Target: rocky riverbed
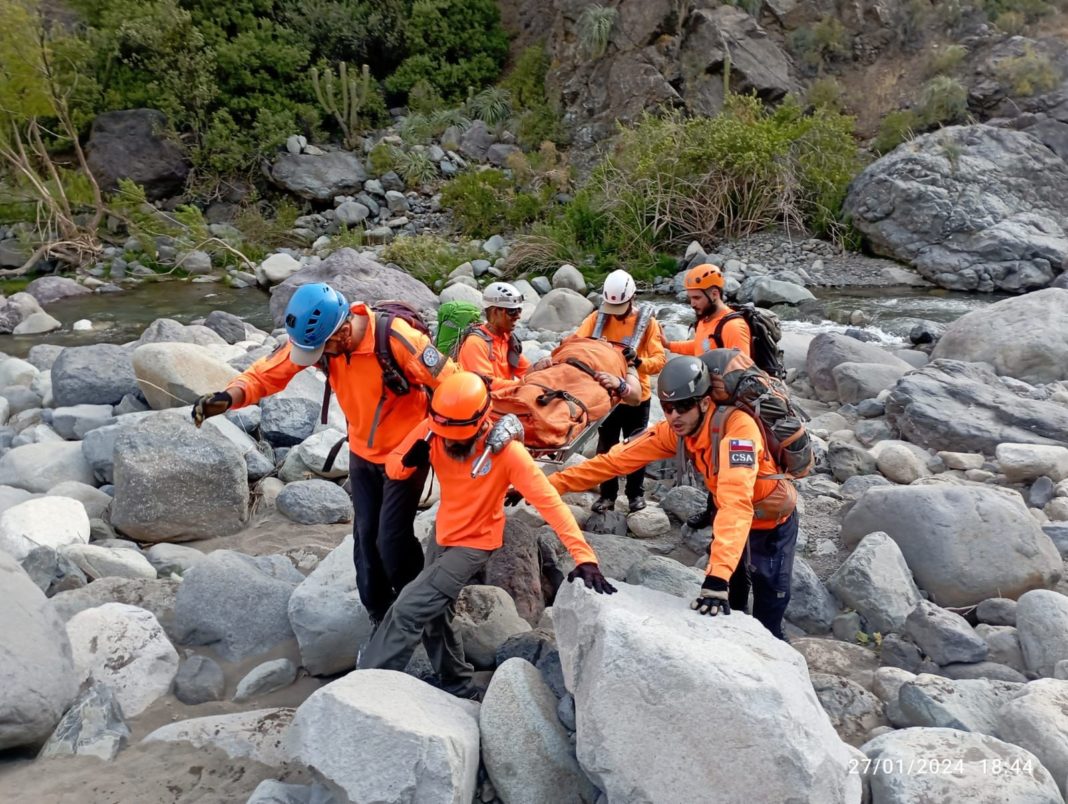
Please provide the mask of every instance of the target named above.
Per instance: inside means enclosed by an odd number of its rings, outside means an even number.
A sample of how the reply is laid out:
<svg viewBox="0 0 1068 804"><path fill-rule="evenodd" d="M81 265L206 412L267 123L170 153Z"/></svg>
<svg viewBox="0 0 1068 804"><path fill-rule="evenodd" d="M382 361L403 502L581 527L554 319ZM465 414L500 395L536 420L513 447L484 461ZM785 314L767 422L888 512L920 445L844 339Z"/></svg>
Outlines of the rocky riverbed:
<svg viewBox="0 0 1068 804"><path fill-rule="evenodd" d="M772 801L799 794L823 802L962 800L979 791L991 801L1063 802L1068 778L1068 585L1068 290L1048 289L995 303L930 330L920 345L867 336L861 319L817 332L790 326L784 339L790 384L820 448L817 471L801 481L802 533L788 615L790 644L778 643L746 615L700 621L686 606L701 577L709 534L681 524L705 501L702 489L671 485L659 466L648 473L646 511L590 516L588 493L567 497L620 594L604 600L568 585L551 608L541 597L537 543L555 544L541 518L524 504L510 511L505 543L480 585L466 589L458 607L464 641L489 687L481 707L441 693L423 656L404 673L352 671L356 647L371 627L356 594L344 466L323 474L323 457L345 428L335 404L326 427L317 423L324 379L308 370L277 396L193 429L188 404L278 345L277 317L295 285L330 280L355 299L402 297L431 313L441 299L471 298L492 275L467 263L437 292L361 253L344 250L298 269L276 285L260 327L219 308L195 323L156 319L129 341L61 347L42 343L0 362L0 582L13 617L0 640L6 682L0 694L0 800L160 801L691 801L718 789L727 801L750 797L757 777ZM521 284L529 301L519 330L526 354L535 359L571 330L595 304L580 272L566 267ZM836 258L816 252L766 269L757 242L719 254L739 295L791 294L800 310L819 286L812 262ZM668 333L686 330L685 311L672 300L678 277L653 289ZM708 762L706 734L711 721L730 734L732 762ZM435 514L437 490L430 484L416 530L425 541ZM951 771L925 774L901 771L921 760Z"/></svg>

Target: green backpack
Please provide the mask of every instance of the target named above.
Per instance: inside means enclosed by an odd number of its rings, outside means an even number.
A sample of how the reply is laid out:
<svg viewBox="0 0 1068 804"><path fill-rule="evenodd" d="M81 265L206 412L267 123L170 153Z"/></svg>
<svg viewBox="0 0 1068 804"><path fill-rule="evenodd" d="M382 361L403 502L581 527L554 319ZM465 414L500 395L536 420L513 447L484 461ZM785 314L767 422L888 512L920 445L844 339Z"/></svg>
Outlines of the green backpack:
<svg viewBox="0 0 1068 804"><path fill-rule="evenodd" d="M435 341L435 345L438 351L446 355L452 355L462 333L470 326L478 323L483 312L479 306L469 302L459 301L450 301L440 305L438 312L438 327Z"/></svg>

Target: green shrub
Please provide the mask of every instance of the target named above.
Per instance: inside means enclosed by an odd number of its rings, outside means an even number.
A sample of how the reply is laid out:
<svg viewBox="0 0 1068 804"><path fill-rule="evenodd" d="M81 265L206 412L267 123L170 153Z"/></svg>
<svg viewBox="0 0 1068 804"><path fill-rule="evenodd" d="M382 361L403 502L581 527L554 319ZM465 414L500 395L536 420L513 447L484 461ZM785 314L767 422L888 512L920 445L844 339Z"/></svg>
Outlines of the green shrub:
<svg viewBox="0 0 1068 804"><path fill-rule="evenodd" d="M484 256L481 250L469 244L453 244L444 238L433 234L405 235L396 238L382 250L380 256L383 261L394 263L413 276L432 286L436 281L445 279L459 264Z"/></svg>
<svg viewBox="0 0 1068 804"><path fill-rule="evenodd" d="M1022 55L1001 60L995 66L995 75L1000 82L1008 86L1011 95L1018 97L1026 97L1036 94L1053 90L1059 85L1061 78L1060 72L1046 53L1037 53L1029 44Z"/></svg>
<svg viewBox="0 0 1068 804"><path fill-rule="evenodd" d="M430 116L429 123L432 136L441 136L447 128L454 127L462 132L471 126L471 121L460 108L453 108L449 109L441 109L435 112Z"/></svg>
<svg viewBox="0 0 1068 804"><path fill-rule="evenodd" d="M480 171L462 174L446 184L442 191L441 205L451 211L460 231L465 235L487 237L504 229L509 205L514 198L514 184L501 170L487 169Z"/></svg>
<svg viewBox="0 0 1068 804"><path fill-rule="evenodd" d="M395 146L384 141L379 141L372 148L368 155L368 163L374 175L379 176L398 169L403 152Z"/></svg>
<svg viewBox="0 0 1068 804"><path fill-rule="evenodd" d="M967 48L959 44L951 44L932 53L928 60L925 72L930 77L952 73L959 68L968 54Z"/></svg>
<svg viewBox="0 0 1068 804"><path fill-rule="evenodd" d="M1003 15L1008 13L1020 15L1027 22L1032 22L1055 11L1053 7L1047 0L983 0L983 9L989 19L996 20Z"/></svg>
<svg viewBox="0 0 1068 804"><path fill-rule="evenodd" d="M472 119L480 120L490 127L494 127L503 123L510 117L512 110L510 91L501 87L490 87L470 97L467 102L467 109Z"/></svg>
<svg viewBox="0 0 1068 804"><path fill-rule="evenodd" d="M751 16L758 17L764 3L763 0L727 0L727 4L740 8L745 11Z"/></svg>
<svg viewBox="0 0 1068 804"><path fill-rule="evenodd" d="M852 54L852 42L849 33L838 19L832 16L825 16L811 28L799 28L791 34L789 42L792 52L809 68L816 69L827 63L844 59Z"/></svg>
<svg viewBox="0 0 1068 804"><path fill-rule="evenodd" d="M427 79L420 79L412 87L408 95L408 108L410 112L429 116L444 107L444 102L437 90Z"/></svg>
<svg viewBox="0 0 1068 804"><path fill-rule="evenodd" d="M526 48L517 59L514 68L499 84L510 93L517 114L512 123L519 144L527 149L536 147L543 141L560 141L565 137L559 116L548 99L544 88L550 59L544 45L540 44Z"/></svg>
<svg viewBox="0 0 1068 804"><path fill-rule="evenodd" d="M712 118L685 118L677 114L644 118L636 125L621 132L613 153L595 169L582 193L543 227L535 227L532 234L556 242L561 251L584 250L596 261L608 262L608 255L620 263L655 271L663 255L684 247L689 241L715 242L723 238L741 236L771 225L783 225L837 238L843 229L840 209L847 185L863 165L853 137L853 119L823 107L807 115L796 101L787 101L774 111L766 111L756 96L730 96L723 112Z"/></svg>
<svg viewBox="0 0 1068 804"><path fill-rule="evenodd" d="M496 79L507 55L509 38L501 27L499 10L494 0L415 0L404 26L404 46L408 55L386 80L386 90L396 94L406 94L422 79L432 84L444 99L454 101L465 97L469 86L480 89Z"/></svg>
<svg viewBox="0 0 1068 804"><path fill-rule="evenodd" d="M809 87L806 94L806 100L809 106L816 108L824 108L834 111L841 111L844 104L844 89L839 81L835 77L827 76L815 80Z"/></svg>
<svg viewBox="0 0 1068 804"><path fill-rule="evenodd" d="M1023 33L1028 24L1027 19L1023 13L1015 11L1008 11L998 14L994 20L995 26L1004 33L1011 36Z"/></svg>
<svg viewBox="0 0 1068 804"><path fill-rule="evenodd" d="M617 9L596 4L591 4L584 9L580 15L577 24L577 31L581 47L584 53L588 58L595 59L600 58L606 52L618 14Z"/></svg>
<svg viewBox="0 0 1068 804"><path fill-rule="evenodd" d="M967 116L968 90L956 79L942 74L927 81L921 89L916 113L922 125L929 127L962 121Z"/></svg>
<svg viewBox="0 0 1068 804"><path fill-rule="evenodd" d="M409 187L416 187L430 184L438 178L438 167L423 148L419 147L401 154L398 163L396 170Z"/></svg>
<svg viewBox="0 0 1068 804"><path fill-rule="evenodd" d="M433 134L433 125L431 119L424 114L414 113L404 118L398 126L398 133L405 142L411 144L426 143Z"/></svg>
<svg viewBox="0 0 1068 804"><path fill-rule="evenodd" d="M915 112L911 110L896 110L887 114L883 119L880 125L879 131L872 145L877 154L885 154L891 151L903 142L913 137L915 131L922 128L922 124Z"/></svg>

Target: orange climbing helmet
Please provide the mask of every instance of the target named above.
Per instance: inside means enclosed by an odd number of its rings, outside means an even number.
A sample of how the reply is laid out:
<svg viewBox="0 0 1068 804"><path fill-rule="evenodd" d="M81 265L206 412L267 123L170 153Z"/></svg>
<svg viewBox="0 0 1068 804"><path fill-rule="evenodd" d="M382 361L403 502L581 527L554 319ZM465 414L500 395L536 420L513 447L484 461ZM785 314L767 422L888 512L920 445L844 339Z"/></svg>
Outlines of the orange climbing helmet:
<svg viewBox="0 0 1068 804"><path fill-rule="evenodd" d="M475 437L488 417L490 409L490 396L485 382L481 376L472 372L460 371L449 376L434 391L430 407L430 430L445 439L460 441Z"/></svg>
<svg viewBox="0 0 1068 804"><path fill-rule="evenodd" d="M710 263L703 263L689 270L685 277L684 285L686 290L707 290L714 287L722 290L724 288L725 280L720 268Z"/></svg>

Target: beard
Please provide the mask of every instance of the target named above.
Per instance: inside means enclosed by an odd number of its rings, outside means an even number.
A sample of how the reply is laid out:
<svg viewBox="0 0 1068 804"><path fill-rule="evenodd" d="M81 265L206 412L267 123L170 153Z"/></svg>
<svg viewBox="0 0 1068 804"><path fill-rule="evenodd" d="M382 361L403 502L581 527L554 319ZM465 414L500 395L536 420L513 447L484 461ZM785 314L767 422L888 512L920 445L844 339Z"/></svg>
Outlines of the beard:
<svg viewBox="0 0 1068 804"><path fill-rule="evenodd" d="M470 457L473 453L477 436L463 441L444 440L444 448L447 455L455 460L462 461Z"/></svg>

